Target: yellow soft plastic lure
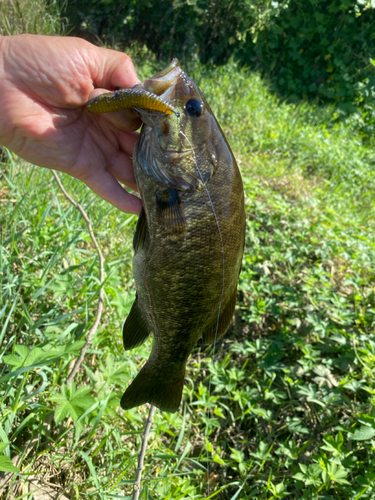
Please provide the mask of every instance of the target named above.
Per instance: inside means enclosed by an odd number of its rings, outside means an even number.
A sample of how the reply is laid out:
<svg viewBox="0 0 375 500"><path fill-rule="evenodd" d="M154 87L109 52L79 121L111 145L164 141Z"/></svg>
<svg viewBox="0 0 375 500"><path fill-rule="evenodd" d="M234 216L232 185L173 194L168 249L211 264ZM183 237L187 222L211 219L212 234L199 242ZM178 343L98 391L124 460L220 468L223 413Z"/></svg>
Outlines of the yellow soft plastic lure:
<svg viewBox="0 0 375 500"><path fill-rule="evenodd" d="M168 115L176 112L175 108L158 96L141 88L140 89L132 88L128 89L123 89L108 93L103 94L87 102L87 107L90 112L96 114L117 111L128 108L137 108L164 113Z"/></svg>

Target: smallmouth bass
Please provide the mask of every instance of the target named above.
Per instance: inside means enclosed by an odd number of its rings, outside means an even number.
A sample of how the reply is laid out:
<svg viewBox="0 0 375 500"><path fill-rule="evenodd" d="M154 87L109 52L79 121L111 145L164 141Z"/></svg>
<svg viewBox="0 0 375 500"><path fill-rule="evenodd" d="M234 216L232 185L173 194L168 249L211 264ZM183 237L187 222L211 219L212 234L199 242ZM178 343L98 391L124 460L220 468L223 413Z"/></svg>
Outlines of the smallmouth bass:
<svg viewBox="0 0 375 500"><path fill-rule="evenodd" d="M176 412L180 404L187 360L200 337L206 343L211 343L223 336L229 325L235 308L237 286L244 246L245 219L243 185L235 159L220 127L198 86L183 72L176 58L166 69L132 88L138 92L146 92L148 96L157 95L159 100L171 109L156 113L149 96L149 107L133 104L133 108L143 121L141 133L133 154L135 175L143 203L134 238L134 252L133 269L136 286L136 298L123 329L124 349L128 350L142 344L149 335L153 335L152 351L149 359L121 398L122 409L129 409L148 402L165 411Z"/></svg>

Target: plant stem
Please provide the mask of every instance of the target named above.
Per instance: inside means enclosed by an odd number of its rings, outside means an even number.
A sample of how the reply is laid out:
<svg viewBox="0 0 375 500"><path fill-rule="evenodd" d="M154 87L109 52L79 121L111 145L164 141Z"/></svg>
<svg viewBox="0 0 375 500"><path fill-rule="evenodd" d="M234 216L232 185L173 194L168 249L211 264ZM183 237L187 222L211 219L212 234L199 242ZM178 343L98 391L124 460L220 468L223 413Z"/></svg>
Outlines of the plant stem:
<svg viewBox="0 0 375 500"><path fill-rule="evenodd" d="M100 287L95 321L86 336L85 343L79 357L76 361L66 381L67 385L69 385L78 371L84 359L87 350L91 344L92 339L96 332L100 322L103 310L104 294L103 286L104 280L104 258L94 234L91 221L87 214L81 205L74 200L66 191L56 171L52 170L53 175L61 190L70 203L76 207L82 214L88 226L90 236L99 255L99 264L100 270L99 275Z"/></svg>
<svg viewBox="0 0 375 500"><path fill-rule="evenodd" d="M132 500L138 500L140 493L141 480L144 463L144 459L147 446L148 437L150 429L152 424L153 418L156 408L154 405L151 405L145 427L145 430L143 435L142 442L141 450L138 457L138 466L135 481L133 487L133 493Z"/></svg>

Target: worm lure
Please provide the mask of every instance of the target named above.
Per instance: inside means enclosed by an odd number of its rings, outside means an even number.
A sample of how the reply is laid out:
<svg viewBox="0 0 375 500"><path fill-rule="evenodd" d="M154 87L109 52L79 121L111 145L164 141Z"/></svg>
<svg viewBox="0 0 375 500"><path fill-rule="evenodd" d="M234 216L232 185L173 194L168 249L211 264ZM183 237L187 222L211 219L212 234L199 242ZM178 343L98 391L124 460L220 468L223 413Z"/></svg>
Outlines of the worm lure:
<svg viewBox="0 0 375 500"><path fill-rule="evenodd" d="M163 99L155 94L152 93L141 88L132 88L128 89L123 89L112 92L102 94L95 98L88 101L87 106L88 110L92 113L97 114L122 110L128 108L138 108L144 110L154 111L169 115L173 113L177 113L174 107L169 104Z"/></svg>

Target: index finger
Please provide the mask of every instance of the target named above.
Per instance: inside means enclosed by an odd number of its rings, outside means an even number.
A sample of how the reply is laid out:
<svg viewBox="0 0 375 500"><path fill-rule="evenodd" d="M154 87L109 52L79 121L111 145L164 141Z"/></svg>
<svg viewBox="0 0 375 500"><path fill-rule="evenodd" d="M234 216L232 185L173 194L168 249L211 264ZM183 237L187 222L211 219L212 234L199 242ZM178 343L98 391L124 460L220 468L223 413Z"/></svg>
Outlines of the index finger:
<svg viewBox="0 0 375 500"><path fill-rule="evenodd" d="M93 46L94 58L90 58L88 62L90 66L94 85L97 87L112 90L119 88L130 88L136 84L140 83L133 63L130 57L126 54L115 50L98 47Z"/></svg>
<svg viewBox="0 0 375 500"><path fill-rule="evenodd" d="M87 186L104 199L123 212L128 213L139 214L142 207L142 200L138 197L129 193L121 186L112 173L104 169L101 171L84 180Z"/></svg>

